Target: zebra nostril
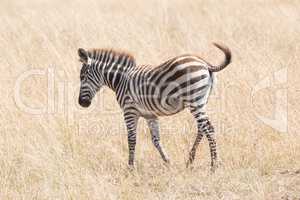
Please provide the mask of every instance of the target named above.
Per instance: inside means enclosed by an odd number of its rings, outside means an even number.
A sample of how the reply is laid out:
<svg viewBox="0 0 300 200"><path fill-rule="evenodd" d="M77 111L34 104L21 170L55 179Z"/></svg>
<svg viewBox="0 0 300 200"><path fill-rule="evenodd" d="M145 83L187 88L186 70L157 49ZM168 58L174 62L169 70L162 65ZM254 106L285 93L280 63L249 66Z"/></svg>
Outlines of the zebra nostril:
<svg viewBox="0 0 300 200"><path fill-rule="evenodd" d="M82 107L86 107L90 106L91 102L90 100L85 98L86 99L82 98L79 98L79 103Z"/></svg>

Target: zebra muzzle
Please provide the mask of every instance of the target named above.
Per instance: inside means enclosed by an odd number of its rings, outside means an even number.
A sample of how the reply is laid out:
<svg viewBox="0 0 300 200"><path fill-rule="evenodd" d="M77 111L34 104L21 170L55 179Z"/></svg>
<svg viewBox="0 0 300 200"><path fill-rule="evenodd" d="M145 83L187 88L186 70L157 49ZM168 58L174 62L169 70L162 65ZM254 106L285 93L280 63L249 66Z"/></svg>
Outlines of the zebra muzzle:
<svg viewBox="0 0 300 200"><path fill-rule="evenodd" d="M89 99L85 98L79 98L79 104L83 107L89 107L91 103L91 101Z"/></svg>

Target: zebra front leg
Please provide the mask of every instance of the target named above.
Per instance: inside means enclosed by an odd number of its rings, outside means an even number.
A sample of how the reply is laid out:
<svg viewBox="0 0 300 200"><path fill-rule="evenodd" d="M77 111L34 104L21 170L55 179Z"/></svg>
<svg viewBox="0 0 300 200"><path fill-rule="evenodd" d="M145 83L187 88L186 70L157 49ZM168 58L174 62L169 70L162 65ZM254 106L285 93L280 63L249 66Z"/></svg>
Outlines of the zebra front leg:
<svg viewBox="0 0 300 200"><path fill-rule="evenodd" d="M124 116L126 125L128 133L128 144L129 156L128 163L130 168L133 169L134 167L134 160L136 141L136 129L139 116L134 113L126 112L125 111Z"/></svg>
<svg viewBox="0 0 300 200"><path fill-rule="evenodd" d="M160 137L159 130L159 126L157 118L152 118L154 119L147 119L148 127L149 127L152 139L152 142L155 147L159 152L163 160L166 164L169 164L169 160L166 154L160 144Z"/></svg>

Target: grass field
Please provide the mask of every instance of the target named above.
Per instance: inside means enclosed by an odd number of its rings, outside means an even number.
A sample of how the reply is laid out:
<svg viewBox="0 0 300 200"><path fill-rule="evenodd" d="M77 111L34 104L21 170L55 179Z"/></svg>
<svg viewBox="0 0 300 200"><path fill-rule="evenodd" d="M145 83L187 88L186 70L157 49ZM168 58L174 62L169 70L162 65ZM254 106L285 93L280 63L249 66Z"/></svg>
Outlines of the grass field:
<svg viewBox="0 0 300 200"><path fill-rule="evenodd" d="M149 199L179 200L184 199L248 199L289 200L300 199L300 108L299 104L300 90L299 68L300 64L300 4L299 0L207 1L159 0L151 1L88 1L70 0L60 1L16 0L12 1L2 0L0 7L0 93L0 199L113 199L128 199L132 200ZM164 166L159 155L153 146L144 120L140 120L136 156L136 170L130 174L127 167L127 137L121 112L113 94L108 88L100 92L89 110L78 107L78 94L80 65L77 54L77 48L110 47L127 51L134 55L138 64L158 64L171 57L186 53L197 53L210 62L217 64L223 59L223 54L211 44L215 41L226 44L232 50L233 62L225 70L217 74L218 84L209 101L208 112L216 129L218 149L221 165L214 175L209 172L209 154L207 141L203 141L199 147L193 169L185 169L185 164L196 133L195 122L187 110L171 117L161 118L162 143L171 159L171 165L169 169Z"/></svg>

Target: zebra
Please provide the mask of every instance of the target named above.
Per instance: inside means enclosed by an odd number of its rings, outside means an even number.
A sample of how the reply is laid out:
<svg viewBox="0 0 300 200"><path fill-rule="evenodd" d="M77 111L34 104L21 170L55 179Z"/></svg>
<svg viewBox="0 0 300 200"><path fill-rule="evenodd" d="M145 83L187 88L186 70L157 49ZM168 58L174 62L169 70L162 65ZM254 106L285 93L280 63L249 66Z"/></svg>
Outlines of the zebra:
<svg viewBox="0 0 300 200"><path fill-rule="evenodd" d="M134 168L134 161L136 141L136 131L139 117L142 117L146 119L151 134L152 142L159 153L164 163L168 165L170 161L161 144L160 139L158 117L172 115L188 108L195 119L197 123L197 134L193 145L190 151L186 167L188 167L194 162L197 147L205 134L209 143L211 162L211 170L214 171L217 165L217 156L216 143L214 129L205 111L205 108L214 83L214 73L223 70L231 61L231 52L228 47L216 43L212 43L225 54L225 60L220 64L215 66L207 62L197 55L187 54L175 57L170 59L156 67L148 65L137 65L133 56L125 52L117 51L110 49L95 49L85 50L81 48L78 49L79 60L82 64L80 75L80 82L79 104L83 107L89 107L96 93L103 86L107 86L115 92L117 101L122 111L128 134L128 145L129 153L128 164L130 168Z"/></svg>

